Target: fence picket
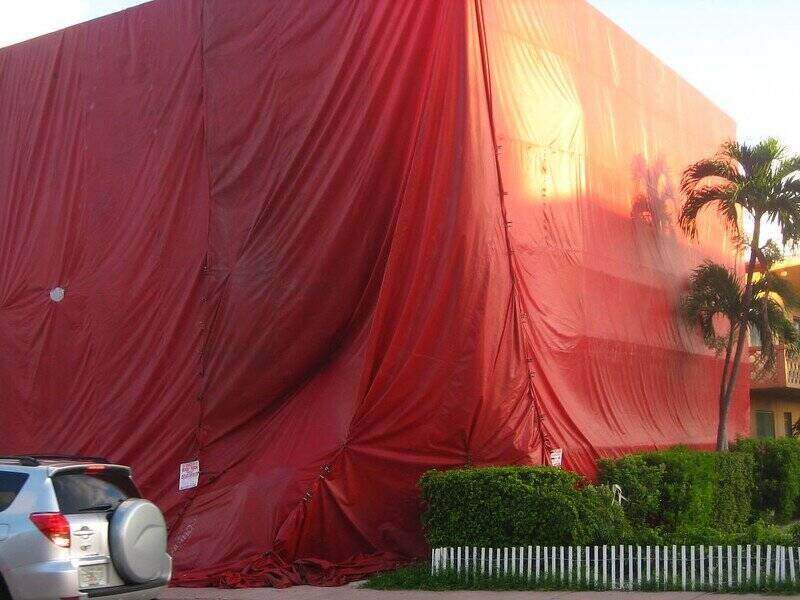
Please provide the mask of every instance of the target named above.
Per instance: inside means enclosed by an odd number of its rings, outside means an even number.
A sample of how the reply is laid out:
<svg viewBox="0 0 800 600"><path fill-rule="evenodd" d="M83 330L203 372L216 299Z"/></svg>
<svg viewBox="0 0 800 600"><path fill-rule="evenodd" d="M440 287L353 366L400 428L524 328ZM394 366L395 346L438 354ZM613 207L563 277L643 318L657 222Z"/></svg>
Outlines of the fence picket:
<svg viewBox="0 0 800 600"><path fill-rule="evenodd" d="M741 586L742 580L742 546L737 544L737 585Z"/></svg>
<svg viewBox="0 0 800 600"><path fill-rule="evenodd" d="M620 544L619 549L619 589L623 589L625 584L625 546Z"/></svg>
<svg viewBox="0 0 800 600"><path fill-rule="evenodd" d="M588 587L590 580L590 550L589 546L585 546L585 575L584 579Z"/></svg>
<svg viewBox="0 0 800 600"><path fill-rule="evenodd" d="M774 578L775 582L780 582L780 546L776 545L774 548L774 553L773 566Z"/></svg>
<svg viewBox="0 0 800 600"><path fill-rule="evenodd" d="M568 582L572 580L573 562L573 549L571 545L568 549L568 559L567 578Z"/></svg>
<svg viewBox="0 0 800 600"><path fill-rule="evenodd" d="M532 571L532 556L533 546L528 546L527 548L528 552L527 557L527 580L531 581Z"/></svg>
<svg viewBox="0 0 800 600"><path fill-rule="evenodd" d="M677 551L677 546L673 544L672 549L672 580L671 582L673 586L677 586L678 582L677 573L678 558Z"/></svg>
<svg viewBox="0 0 800 600"><path fill-rule="evenodd" d="M669 562L669 546L664 546L663 562L663 566L665 587L670 583L669 575L670 577Z"/></svg>
<svg viewBox="0 0 800 600"><path fill-rule="evenodd" d="M649 583L650 580L651 568L650 562L651 558L651 554L650 552L651 548L648 544L648 546L646 546L646 579Z"/></svg>
<svg viewBox="0 0 800 600"><path fill-rule="evenodd" d="M540 553L541 547L537 545L536 548L535 574L535 576L537 581L538 581L540 574Z"/></svg>
<svg viewBox="0 0 800 600"><path fill-rule="evenodd" d="M786 546L781 546L781 582L786 581Z"/></svg>
<svg viewBox="0 0 800 600"><path fill-rule="evenodd" d="M616 546L612 544L611 549L611 573L610 577L611 581L611 589L614 589L616 581Z"/></svg>
<svg viewBox="0 0 800 600"><path fill-rule="evenodd" d="M699 551L699 584L701 588L705 585L705 548L702 544Z"/></svg>
<svg viewBox="0 0 800 600"><path fill-rule="evenodd" d="M749 543L746 547L746 576L745 580L748 584L751 580L751 546Z"/></svg>
<svg viewBox="0 0 800 600"><path fill-rule="evenodd" d="M765 582L769 582L771 575L771 545L766 545L766 563L765 578Z"/></svg>
<svg viewBox="0 0 800 600"><path fill-rule="evenodd" d="M633 588L634 580L634 554L632 545L628 545L628 584L631 589Z"/></svg>
<svg viewBox="0 0 800 600"><path fill-rule="evenodd" d="M760 581L761 567L761 545L756 545L756 565L755 576L756 586L758 586Z"/></svg>
<svg viewBox="0 0 800 600"><path fill-rule="evenodd" d="M731 588L733 584L732 563L732 549L730 545L727 548L727 557L728 579L728 587Z"/></svg>
<svg viewBox="0 0 800 600"><path fill-rule="evenodd" d="M709 545L708 550L708 586L713 588L714 578L714 547Z"/></svg>
<svg viewBox="0 0 800 600"><path fill-rule="evenodd" d="M786 560L788 555L786 546L781 546L781 582L786 582L787 578L787 571Z"/></svg>
<svg viewBox="0 0 800 600"><path fill-rule="evenodd" d="M564 581L565 577L565 572L564 547L560 545L559 550L559 568L560 572L559 581Z"/></svg>
<svg viewBox="0 0 800 600"><path fill-rule="evenodd" d="M641 588L642 580L642 549L640 545L637 545L637 583Z"/></svg>
<svg viewBox="0 0 800 600"><path fill-rule="evenodd" d="M660 557L659 559L660 546L655 546L655 578L657 587L660 587L661 580L660 573Z"/></svg>
<svg viewBox="0 0 800 600"><path fill-rule="evenodd" d="M545 546L543 550L543 573L545 576L549 575L549 547Z"/></svg>
<svg viewBox="0 0 800 600"><path fill-rule="evenodd" d="M794 552L794 547L790 546L788 550L789 560L789 569L790 581L793 585L796 581L795 575Z"/></svg>
<svg viewBox="0 0 800 600"><path fill-rule="evenodd" d="M686 575L686 547L682 545L681 548L681 572L682 590L686 591L686 582L687 584Z"/></svg>
<svg viewBox="0 0 800 600"><path fill-rule="evenodd" d="M598 570L599 567L598 546L594 546L594 582L597 587L599 581L599 577Z"/></svg>

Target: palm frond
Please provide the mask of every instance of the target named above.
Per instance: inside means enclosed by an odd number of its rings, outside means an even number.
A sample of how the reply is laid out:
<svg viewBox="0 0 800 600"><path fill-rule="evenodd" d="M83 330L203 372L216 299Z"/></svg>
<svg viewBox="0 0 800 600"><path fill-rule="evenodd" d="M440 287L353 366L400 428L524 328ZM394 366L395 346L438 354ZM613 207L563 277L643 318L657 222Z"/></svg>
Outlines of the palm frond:
<svg viewBox="0 0 800 600"><path fill-rule="evenodd" d="M724 316L732 327L739 320L742 310L741 282L735 273L721 265L707 261L694 269L690 277L688 289L683 298L681 307L685 320L691 325L699 328L706 344L719 350L722 338L716 331L714 320L719 315Z"/></svg>
<svg viewBox="0 0 800 600"><path fill-rule="evenodd" d="M786 149L777 139L771 137L763 140L753 145L735 142L728 142L724 144L722 153L738 163L742 169L744 178L748 179L760 177L773 173L773 164L785 156Z"/></svg>
<svg viewBox="0 0 800 600"><path fill-rule="evenodd" d="M688 194L678 217L678 223L680 227L689 237L693 238L697 237L697 217L705 208L714 207L720 215L729 231L736 235L740 235L739 226L739 216L735 199L736 186L729 184L721 185L705 185L696 187Z"/></svg>
<svg viewBox="0 0 800 600"><path fill-rule="evenodd" d="M689 195L708 178L719 178L733 184L739 183L742 179L735 166L730 160L723 157L717 157L709 159L702 159L692 164L683 172L680 185L681 191L684 195Z"/></svg>
<svg viewBox="0 0 800 600"><path fill-rule="evenodd" d="M777 179L782 180L794 174L795 178L800 178L800 155L795 155L782 160L776 168L774 174Z"/></svg>
<svg viewBox="0 0 800 600"><path fill-rule="evenodd" d="M770 221L776 222L780 227L783 239L788 242L800 238L800 178L786 177L772 182L765 205L767 217Z"/></svg>
<svg viewBox="0 0 800 600"><path fill-rule="evenodd" d="M761 345L758 354L758 366L759 375L770 372L774 369L777 358L777 350L776 341L792 348L796 347L800 341L800 334L792 321L788 316L783 307L771 296L762 296L754 300L747 317L748 325L758 331L761 341Z"/></svg>
<svg viewBox="0 0 800 600"><path fill-rule="evenodd" d="M755 298L768 296L774 298L779 298L782 302L784 307L792 309L800 309L800 294L796 288L785 278L780 276L775 272L769 271L753 283L753 294Z"/></svg>

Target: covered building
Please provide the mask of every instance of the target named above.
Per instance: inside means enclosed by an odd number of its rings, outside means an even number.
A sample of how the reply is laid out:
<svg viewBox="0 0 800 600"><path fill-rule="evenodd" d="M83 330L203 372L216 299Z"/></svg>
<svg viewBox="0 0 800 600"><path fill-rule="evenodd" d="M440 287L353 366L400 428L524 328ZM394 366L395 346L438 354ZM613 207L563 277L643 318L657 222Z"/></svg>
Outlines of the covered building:
<svg viewBox="0 0 800 600"><path fill-rule="evenodd" d="M133 465L137 479L168 515L177 581L182 584L274 585L341 582L425 553L416 480L425 469L502 463L539 464L560 448L564 466L591 475L597 457L682 443L705 447L715 442L719 361L677 317L676 305L690 269L708 256L732 265L737 253L712 213L700 223L698 242L688 242L675 227L680 171L736 134L731 119L583 0L160 0L0 50L0 406L4 416L0 451L98 453ZM749 432L746 372L730 410L732 435ZM198 485L179 489L179 465L200 461Z"/></svg>

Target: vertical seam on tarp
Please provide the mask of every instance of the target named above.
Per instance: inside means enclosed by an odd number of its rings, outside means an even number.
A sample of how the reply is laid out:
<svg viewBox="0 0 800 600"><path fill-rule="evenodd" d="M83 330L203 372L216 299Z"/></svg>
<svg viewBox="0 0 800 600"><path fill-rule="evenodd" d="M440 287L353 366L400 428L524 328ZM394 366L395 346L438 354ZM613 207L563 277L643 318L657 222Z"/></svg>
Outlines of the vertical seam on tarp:
<svg viewBox="0 0 800 600"><path fill-rule="evenodd" d="M527 392L530 398L537 429L541 443L541 461L545 463L546 455L551 447L551 441L543 423L544 415L541 409L541 403L532 381L534 374L531 370L530 364L532 359L527 355L532 346L528 337L527 329L522 324L518 310L519 304L522 308L525 315L525 302L518 289L516 271L513 258L514 250L508 230L509 223L505 198L507 194L504 188L502 176L493 110L490 63L489 62L482 0L475 0L475 9L482 71L488 118L493 147L494 159L503 230L509 273L511 280L511 294L513 301L513 319L521 339L523 348L528 381Z"/></svg>
<svg viewBox="0 0 800 600"><path fill-rule="evenodd" d="M206 0L201 0L200 6L199 56L200 100L200 116L202 124L202 154L206 169L208 212L206 224L206 239L201 268L201 322L202 330L198 360L198 368L199 388L195 400L198 404L198 418L194 433L195 453L195 460L199 460L203 446L202 439L202 434L204 415L205 370L204 365L206 346L210 338L212 319L205 317L205 306L209 299L210 283L208 279L210 275L210 267L209 263L211 224L212 196L211 192L212 188L211 170L208 143L208 123L206 107L205 48L205 20ZM188 493L170 529L174 534L181 525L197 494L199 485ZM219 311L214 310L213 317Z"/></svg>

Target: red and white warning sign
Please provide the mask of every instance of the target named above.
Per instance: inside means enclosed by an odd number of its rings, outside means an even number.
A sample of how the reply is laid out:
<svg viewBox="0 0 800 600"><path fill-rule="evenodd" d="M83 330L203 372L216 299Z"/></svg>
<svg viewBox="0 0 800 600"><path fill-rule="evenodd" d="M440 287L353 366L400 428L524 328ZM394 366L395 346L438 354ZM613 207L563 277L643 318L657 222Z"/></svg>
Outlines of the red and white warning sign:
<svg viewBox="0 0 800 600"><path fill-rule="evenodd" d="M180 464L179 479L179 491L197 487L199 478L200 469L198 460Z"/></svg>
<svg viewBox="0 0 800 600"><path fill-rule="evenodd" d="M550 462L551 466L556 467L561 467L562 463L563 453L563 448L555 448L550 451Z"/></svg>

